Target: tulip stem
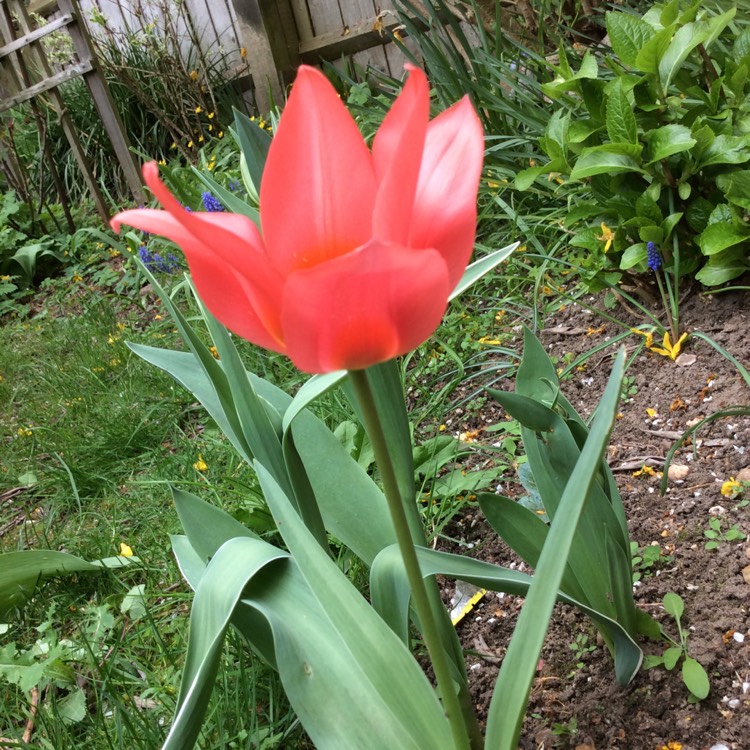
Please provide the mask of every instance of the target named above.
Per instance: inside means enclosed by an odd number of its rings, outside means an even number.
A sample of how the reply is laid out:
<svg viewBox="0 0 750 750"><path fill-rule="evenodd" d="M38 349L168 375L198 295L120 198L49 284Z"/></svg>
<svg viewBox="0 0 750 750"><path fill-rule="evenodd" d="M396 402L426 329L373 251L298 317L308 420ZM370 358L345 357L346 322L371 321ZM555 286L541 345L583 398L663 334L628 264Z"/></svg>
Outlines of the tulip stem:
<svg viewBox="0 0 750 750"><path fill-rule="evenodd" d="M452 679L450 666L430 602L425 582L420 567L406 512L404 507L387 441L366 372L362 370L349 371L349 378L357 399L378 467L395 532L411 591L412 601L433 668L444 711L449 722L456 750L470 750L468 734L456 688Z"/></svg>

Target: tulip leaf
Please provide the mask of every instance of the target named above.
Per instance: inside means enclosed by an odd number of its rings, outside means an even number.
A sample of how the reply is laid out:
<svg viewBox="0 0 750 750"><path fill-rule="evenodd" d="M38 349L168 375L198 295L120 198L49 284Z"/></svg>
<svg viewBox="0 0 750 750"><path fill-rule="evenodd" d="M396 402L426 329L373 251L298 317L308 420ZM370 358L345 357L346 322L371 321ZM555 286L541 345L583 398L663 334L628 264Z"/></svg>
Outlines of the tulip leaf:
<svg viewBox="0 0 750 750"><path fill-rule="evenodd" d="M508 258L517 248L521 242L514 242L477 260L468 266L461 279L449 298L451 300L455 298L465 291L477 281L493 269L500 263Z"/></svg>
<svg viewBox="0 0 750 750"><path fill-rule="evenodd" d="M395 542L395 535L384 495L367 473L349 454L335 435L310 413L303 413L292 423L291 430L297 450L318 502L326 527L330 533L369 565L382 548Z"/></svg>
<svg viewBox="0 0 750 750"><path fill-rule="evenodd" d="M272 135L250 119L247 115L235 108L234 113L234 129L242 151L255 191L259 191L266 160L272 140Z"/></svg>
<svg viewBox="0 0 750 750"><path fill-rule="evenodd" d="M323 394L343 381L346 376L346 371L336 371L320 375L315 375L308 379L298 390L290 404L283 413L282 431L286 434L291 423L298 414Z"/></svg>
<svg viewBox="0 0 750 750"><path fill-rule="evenodd" d="M181 573L191 588L195 590L204 574L207 566L207 564L195 550L186 535L170 535L171 546Z"/></svg>
<svg viewBox="0 0 750 750"><path fill-rule="evenodd" d="M209 409L209 404L201 402L215 420L219 411L223 424L229 428L225 433L243 458L249 462L253 458L253 453L244 436L226 375L222 367L149 270L140 262L141 270L146 276L172 318L179 332L203 370L205 378L201 378L194 362L188 363L187 368L177 373L172 372L157 361L153 362L181 382L181 376L186 376L195 383L200 383L203 395L207 397L216 414ZM127 344L135 353L144 352L144 348L139 345ZM155 350L149 347L149 353L167 350ZM175 358L170 358L170 363L175 364Z"/></svg>
<svg viewBox="0 0 750 750"><path fill-rule="evenodd" d="M292 673L298 679L307 677L306 703L299 703L285 681L285 688L292 704L316 746L322 748L356 747L377 749L389 747L442 750L451 745L451 732L437 696L409 651L364 599L332 560L318 546L271 475L257 461L255 465L265 495L278 527L313 597L324 613L317 642L308 637L293 645L296 650L305 650L305 655L287 652L276 631L277 657L282 671L282 658L289 656L297 658ZM305 617L298 623L291 622L309 609L291 600L287 613L280 613L279 622L284 624L288 639L296 635L301 627L313 619ZM316 656L321 660L318 670L307 671L303 665ZM279 592L271 585L260 593L273 597ZM316 673L321 683L319 689L315 684Z"/></svg>
<svg viewBox="0 0 750 750"><path fill-rule="evenodd" d="M487 392L515 419L524 427L537 433L547 432L553 429L559 417L553 410L538 401L523 395L495 390L488 387Z"/></svg>
<svg viewBox="0 0 750 750"><path fill-rule="evenodd" d="M520 596L526 596L535 578L525 573L461 555L436 551L426 548L417 548L422 574L425 578L437 575L458 579L489 590ZM409 590L405 580L406 576L397 546L393 545L382 551L373 563L370 579L370 588L373 605L397 632L404 633L408 621L409 601ZM627 685L637 673L642 661L642 651L627 630L616 620L564 592L560 591L555 595L558 600L576 607L590 617L614 645L616 675L620 685Z"/></svg>
<svg viewBox="0 0 750 750"><path fill-rule="evenodd" d="M33 594L39 584L49 578L79 572L101 572L103 566L96 565L70 554L54 550L21 550L0 555L0 616L5 616L12 609L21 604Z"/></svg>
<svg viewBox="0 0 750 750"><path fill-rule="evenodd" d="M547 541L541 553L535 574L503 662L490 706L487 725L486 746L503 750L512 750L516 748L524 712L535 673L538 659L564 572L562 561L567 559L575 538L577 527L587 498L601 469L601 464L615 418L624 372L625 353L621 349L615 361L612 374L596 412L589 435L575 469L565 487L557 515L553 519Z"/></svg>
<svg viewBox="0 0 750 750"><path fill-rule="evenodd" d="M260 540L239 537L228 541L217 552L198 583L191 611L188 647L175 717L162 750L186 750L193 747L198 737L216 676L225 634L244 589L253 578L272 562L287 557L286 553Z"/></svg>
<svg viewBox="0 0 750 750"><path fill-rule="evenodd" d="M223 510L205 501L193 494L173 487L172 494L179 519L192 547L202 561L206 564L224 543L235 537L259 538L256 534Z"/></svg>

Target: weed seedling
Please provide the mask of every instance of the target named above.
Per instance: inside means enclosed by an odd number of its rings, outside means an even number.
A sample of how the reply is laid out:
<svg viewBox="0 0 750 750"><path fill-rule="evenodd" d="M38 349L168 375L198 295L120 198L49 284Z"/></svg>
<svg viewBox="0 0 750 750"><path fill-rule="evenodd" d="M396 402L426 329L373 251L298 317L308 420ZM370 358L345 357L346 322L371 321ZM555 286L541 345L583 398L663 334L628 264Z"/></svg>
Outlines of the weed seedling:
<svg viewBox="0 0 750 750"><path fill-rule="evenodd" d="M663 603L664 609L675 621L678 633L678 640L674 640L662 628L662 636L669 645L661 655L647 655L644 659L643 667L648 668L663 666L671 672L682 659L682 678L685 685L691 694L690 702L696 702L707 697L710 687L708 676L702 665L689 655L687 644L688 633L683 629L681 621L684 610L684 602L681 597L670 591L664 596Z"/></svg>
<svg viewBox="0 0 750 750"><path fill-rule="evenodd" d="M633 570L633 583L637 582L643 577L648 577L654 573L656 568L669 564L674 560L673 556L665 553L657 542L649 545L644 545L641 549L637 543L633 541L631 544L631 551Z"/></svg>
<svg viewBox="0 0 750 750"><path fill-rule="evenodd" d="M719 547L722 542L729 542L734 541L743 540L747 537L739 528L739 524L734 524L723 532L721 518L713 517L709 519L709 528L704 531L704 536L709 540L705 544L705 549L711 550Z"/></svg>
<svg viewBox="0 0 750 750"><path fill-rule="evenodd" d="M578 634L573 642L568 644L569 649L573 651L576 662L575 667L568 675L569 678L573 676L577 670L583 669L585 665L583 659L585 655L596 651L596 645L591 643L587 634Z"/></svg>

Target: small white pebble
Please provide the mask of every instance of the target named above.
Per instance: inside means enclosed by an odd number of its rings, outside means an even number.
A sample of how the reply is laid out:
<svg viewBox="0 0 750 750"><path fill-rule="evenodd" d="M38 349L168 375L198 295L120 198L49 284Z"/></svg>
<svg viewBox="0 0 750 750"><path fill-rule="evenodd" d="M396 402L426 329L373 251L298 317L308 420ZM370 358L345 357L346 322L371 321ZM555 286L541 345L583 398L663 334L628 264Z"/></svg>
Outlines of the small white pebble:
<svg viewBox="0 0 750 750"><path fill-rule="evenodd" d="M740 643L744 643L745 638L744 634L739 632L735 632L732 637L736 642Z"/></svg>
<svg viewBox="0 0 750 750"><path fill-rule="evenodd" d="M726 744L722 743L713 744L709 750L730 750L729 748Z"/></svg>
<svg viewBox="0 0 750 750"><path fill-rule="evenodd" d="M736 709L740 706L741 702L739 699L730 699L727 704L730 709Z"/></svg>
<svg viewBox="0 0 750 750"><path fill-rule="evenodd" d="M481 665L480 663L477 663L470 665L469 669L472 671L476 671L481 669Z"/></svg>

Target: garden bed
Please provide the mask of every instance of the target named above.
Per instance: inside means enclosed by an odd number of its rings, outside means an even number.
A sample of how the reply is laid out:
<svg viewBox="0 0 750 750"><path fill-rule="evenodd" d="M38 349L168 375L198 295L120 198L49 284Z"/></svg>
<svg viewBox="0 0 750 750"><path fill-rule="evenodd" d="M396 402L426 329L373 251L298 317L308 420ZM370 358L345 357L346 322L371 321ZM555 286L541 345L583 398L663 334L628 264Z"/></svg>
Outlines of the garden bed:
<svg viewBox="0 0 750 750"><path fill-rule="evenodd" d="M677 668L670 672L661 667L641 671L627 689L617 686L610 657L587 618L571 608L559 604L546 641L523 730L521 748L664 750L702 750L746 747L750 729L750 545L746 540L720 541L717 549L705 550L710 519L720 519L722 533L735 525L746 533L750 511L735 499L721 495L722 484L750 466L750 417L722 418L698 432L695 458L690 445L677 453L672 464L686 468L684 478L670 482L665 496L660 494L660 469L675 437L697 420L729 406L747 404L747 386L729 362L705 342L692 337L678 362L643 350L628 371L627 394L610 443L609 456L627 512L631 537L640 546L658 544L659 560L643 571L635 592L638 605L656 617L671 636L678 638L674 620L665 613L660 601L667 592L677 592L684 599L689 653L708 670L712 691L704 701L693 703ZM476 705L484 713L521 604L517 598L488 593L458 627L465 647L476 652L468 661ZM746 294L730 293L712 296L692 295L682 308L683 330L702 330L746 364L750 344ZM620 330L608 323L602 331L599 319L580 306L571 304L548 321L541 337L552 356L579 355ZM479 509L471 509L448 529L447 535L462 542L451 547L486 560L505 565L518 561L482 519ZM561 386L570 402L585 416L601 397L616 349L612 347L592 357ZM480 429L506 418L495 402L488 402L475 419L453 414L451 430L480 430L480 442L491 441L491 434ZM506 494L518 493L518 484L511 480L498 488ZM663 653L663 643L647 642L645 653ZM631 351L637 339L627 341Z"/></svg>

